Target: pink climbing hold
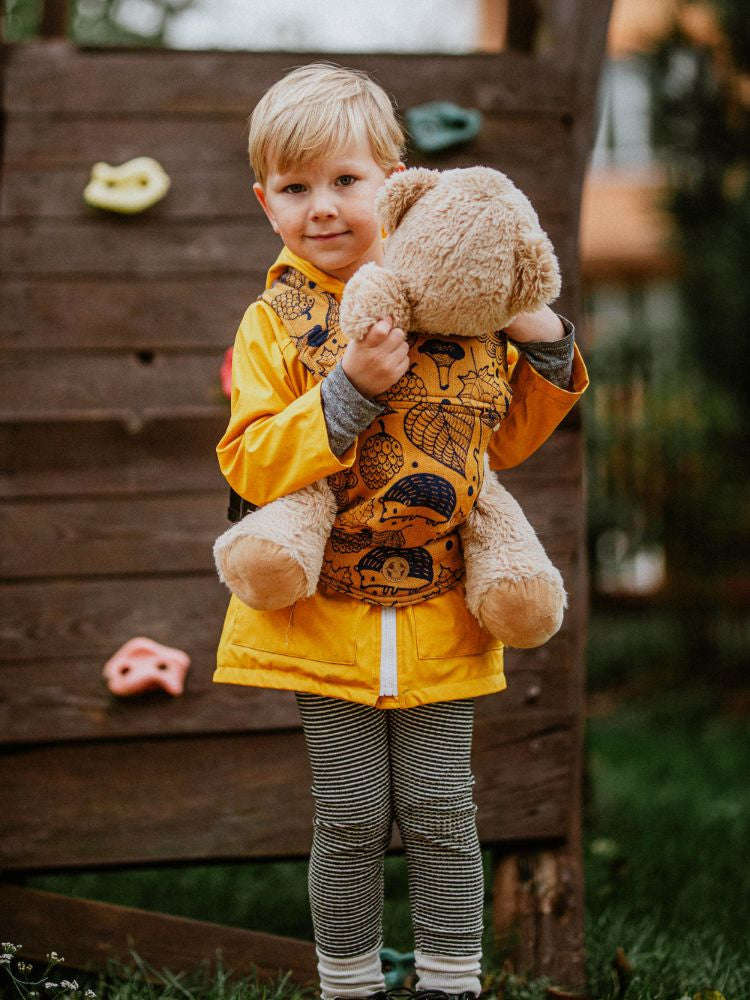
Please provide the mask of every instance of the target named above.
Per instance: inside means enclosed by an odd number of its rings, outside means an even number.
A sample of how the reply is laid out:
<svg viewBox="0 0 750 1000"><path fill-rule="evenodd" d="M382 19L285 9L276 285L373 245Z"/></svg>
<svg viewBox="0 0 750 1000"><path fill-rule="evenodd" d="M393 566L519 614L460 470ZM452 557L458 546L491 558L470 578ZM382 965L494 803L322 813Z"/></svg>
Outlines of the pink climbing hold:
<svg viewBox="0 0 750 1000"><path fill-rule="evenodd" d="M225 352L220 369L220 379L222 391L227 398L231 398L232 378L232 369L233 347L230 346Z"/></svg>
<svg viewBox="0 0 750 1000"><path fill-rule="evenodd" d="M185 676L190 665L190 657L181 650L165 646L145 637L137 637L128 641L108 660L103 669L109 690L115 695L126 696L138 694L160 687L171 695L179 695L183 693Z"/></svg>

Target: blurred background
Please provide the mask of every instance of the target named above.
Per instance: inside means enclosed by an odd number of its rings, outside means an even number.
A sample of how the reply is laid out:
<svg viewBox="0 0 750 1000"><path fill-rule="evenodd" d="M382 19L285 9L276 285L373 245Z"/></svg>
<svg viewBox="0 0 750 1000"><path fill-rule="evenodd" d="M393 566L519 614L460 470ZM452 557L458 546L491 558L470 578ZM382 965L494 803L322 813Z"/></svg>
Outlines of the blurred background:
<svg viewBox="0 0 750 1000"><path fill-rule="evenodd" d="M599 106L599 127L584 192L580 239L584 288L582 341L593 382L584 402L588 479L588 540L591 604L587 661L586 848L590 979L594 997L682 997L712 986L731 1000L750 996L748 843L750 839L750 566L750 450L747 439L750 309L750 7L745 0L615 0ZM408 19L400 0L345 4L288 0L84 0L44 8L40 0L6 0L3 29L8 42L63 32L83 45L148 45L172 48L313 51L493 51L506 35L502 3L491 0L410 0ZM159 894L157 873L40 878L35 885L284 933L310 935L302 865L266 865L185 870L183 889L172 880L168 901ZM392 899L387 943L410 948L404 900ZM544 31L539 6L529 3L527 20L511 27L518 32ZM389 892L396 897L403 882L402 859L389 860Z"/></svg>

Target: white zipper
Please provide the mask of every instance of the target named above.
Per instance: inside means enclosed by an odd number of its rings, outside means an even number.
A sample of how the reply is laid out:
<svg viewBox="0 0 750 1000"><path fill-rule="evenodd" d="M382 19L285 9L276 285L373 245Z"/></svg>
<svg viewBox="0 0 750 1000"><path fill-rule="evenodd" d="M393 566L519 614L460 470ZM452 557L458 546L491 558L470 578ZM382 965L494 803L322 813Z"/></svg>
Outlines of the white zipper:
<svg viewBox="0 0 750 1000"><path fill-rule="evenodd" d="M380 680L380 696L398 696L397 657L396 607L382 607L381 612Z"/></svg>

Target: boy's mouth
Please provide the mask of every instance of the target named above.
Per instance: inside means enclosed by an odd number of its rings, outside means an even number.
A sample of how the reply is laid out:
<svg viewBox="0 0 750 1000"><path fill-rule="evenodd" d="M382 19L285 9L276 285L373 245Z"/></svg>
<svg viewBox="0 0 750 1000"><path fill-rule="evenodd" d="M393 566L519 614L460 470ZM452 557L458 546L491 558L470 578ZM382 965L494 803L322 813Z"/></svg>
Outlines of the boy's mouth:
<svg viewBox="0 0 750 1000"><path fill-rule="evenodd" d="M307 237L316 241L323 242L335 239L342 236L346 235L348 231L344 231L340 232L319 234L313 234Z"/></svg>

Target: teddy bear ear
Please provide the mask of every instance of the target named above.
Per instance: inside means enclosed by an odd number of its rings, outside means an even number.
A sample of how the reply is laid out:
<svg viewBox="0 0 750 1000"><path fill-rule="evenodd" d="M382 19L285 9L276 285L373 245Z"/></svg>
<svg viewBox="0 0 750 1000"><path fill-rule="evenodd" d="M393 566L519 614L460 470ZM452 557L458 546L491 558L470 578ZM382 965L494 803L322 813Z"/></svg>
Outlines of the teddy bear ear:
<svg viewBox="0 0 750 1000"><path fill-rule="evenodd" d="M555 300L560 293L561 283L559 267L551 242L543 231L521 238L516 248L516 277L512 294L512 304L514 313L534 310Z"/></svg>
<svg viewBox="0 0 750 1000"><path fill-rule="evenodd" d="M378 192L376 199L376 210L385 229L390 233L394 231L404 214L417 200L438 183L439 171L420 167L409 169L392 174Z"/></svg>

